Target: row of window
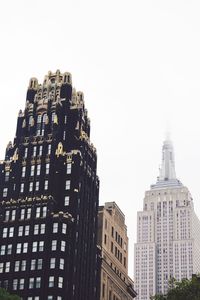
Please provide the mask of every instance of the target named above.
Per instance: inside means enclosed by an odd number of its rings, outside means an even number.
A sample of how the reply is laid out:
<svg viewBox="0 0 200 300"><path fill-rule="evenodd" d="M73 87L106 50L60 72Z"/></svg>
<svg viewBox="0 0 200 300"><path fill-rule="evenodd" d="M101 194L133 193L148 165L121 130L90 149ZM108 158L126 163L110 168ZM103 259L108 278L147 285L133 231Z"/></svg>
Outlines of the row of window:
<svg viewBox="0 0 200 300"><path fill-rule="evenodd" d="M48 287L55 287L62 288L63 286L63 277L59 276L57 280L56 281L54 276L49 276L48 283ZM40 277L30 277L28 281L28 288L31 289L37 288L41 288L42 280L42 278ZM25 289L25 279L23 278L20 279L16 278L18 279L13 279L13 290L21 290Z"/></svg>
<svg viewBox="0 0 200 300"><path fill-rule="evenodd" d="M60 251L65 252L66 244L66 243L67 242L63 241L52 240L51 246L51 250L54 251L61 249L60 250ZM32 242L32 252L43 252L44 250L44 241L36 241ZM16 250L16 254L27 253L28 251L28 242L23 242L25 243L17 243ZM9 255L12 254L12 244L7 244L9 245L1 245L0 248L0 254L1 256L5 255ZM60 247L58 244L59 241Z"/></svg>
<svg viewBox="0 0 200 300"><path fill-rule="evenodd" d="M51 258L49 264L49 268L52 269L59 268L57 269L64 270L64 259L62 258L56 260L56 258ZM25 271L28 269L27 266L29 264L29 260L28 262L28 264L26 260L16 260L14 266L14 272ZM41 258L37 259L32 259L30 263L30 269L31 271L38 270L42 270L43 264L43 259ZM11 263L9 262L1 262L0 265L0 273L7 273L11 271Z"/></svg>
<svg viewBox="0 0 200 300"><path fill-rule="evenodd" d="M36 209L34 211L34 217L38 218L41 217L46 217L47 213L47 206L39 206L41 207L36 207ZM26 219L30 219L32 211L33 211L31 207L27 207L29 208L21 208L20 210L20 214L19 218L22 220ZM10 221L14 221L16 217L16 210L6 210L5 212L5 216L4 220L7 221L12 220Z"/></svg>
<svg viewBox="0 0 200 300"><path fill-rule="evenodd" d="M42 223L43 224L35 224L33 228L33 233L34 235L43 234L45 233L46 224ZM23 236L28 236L30 232L30 225L27 225L23 226L19 226L18 229L18 237ZM2 236L3 238L12 237L14 236L14 227L6 227L2 229L4 230L3 231ZM58 233L59 229L59 223L53 223L53 233ZM62 226L62 233L65 234L67 233L67 224L63 223Z"/></svg>

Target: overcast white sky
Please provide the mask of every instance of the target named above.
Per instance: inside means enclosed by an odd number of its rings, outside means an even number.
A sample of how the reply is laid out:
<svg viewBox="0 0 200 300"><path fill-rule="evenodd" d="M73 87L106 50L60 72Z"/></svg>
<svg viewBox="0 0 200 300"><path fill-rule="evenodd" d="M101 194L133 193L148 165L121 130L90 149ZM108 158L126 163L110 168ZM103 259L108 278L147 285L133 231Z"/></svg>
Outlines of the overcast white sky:
<svg viewBox="0 0 200 300"><path fill-rule="evenodd" d="M85 102L91 121L91 139L98 151L98 173L100 177L100 204L109 201L115 201L125 214L130 241L129 254L129 274L133 275L133 245L136 240L136 212L142 209L144 193L156 179L161 158L161 149L166 130L170 130L175 150L177 176L190 190L193 195L196 213L200 216L200 104L200 1L168 0L121 0L86 0L82 1L72 0L42 1L14 0L12 1L2 1L0 11L0 102L1 106L0 117L0 158L4 159L4 150L9 140L13 140L15 132L17 115L20 108L24 109L26 91L30 77L37 77L41 83L45 74L50 70L54 71L58 70L71 72L74 86L85 93Z"/></svg>

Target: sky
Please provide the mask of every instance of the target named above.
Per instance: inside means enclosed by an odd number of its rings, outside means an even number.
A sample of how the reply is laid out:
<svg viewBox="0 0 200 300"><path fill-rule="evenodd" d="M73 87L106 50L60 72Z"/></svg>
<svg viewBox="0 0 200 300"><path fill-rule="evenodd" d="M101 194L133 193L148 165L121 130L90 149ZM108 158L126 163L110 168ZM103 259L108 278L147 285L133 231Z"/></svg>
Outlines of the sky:
<svg viewBox="0 0 200 300"><path fill-rule="evenodd" d="M84 92L86 105L91 122L91 140L97 148L98 158L98 174L100 178L100 204L114 200L125 214L129 238L129 274L133 278L133 248L136 241L137 221L137 211L142 210L144 194L156 180L161 159L162 145L166 131L170 131L175 150L176 172L177 176L189 189L193 197L196 214L200 217L200 103L200 2L193 0L175 0L171 1L155 0L86 0L82 1L74 0L19 0L2 1L0 11L0 106L0 159L4 158L5 147L14 138L18 111L24 109L27 86L30 78L37 77L40 83L49 70L55 72L58 68L62 72L69 71L72 75L73 85L76 89Z"/></svg>

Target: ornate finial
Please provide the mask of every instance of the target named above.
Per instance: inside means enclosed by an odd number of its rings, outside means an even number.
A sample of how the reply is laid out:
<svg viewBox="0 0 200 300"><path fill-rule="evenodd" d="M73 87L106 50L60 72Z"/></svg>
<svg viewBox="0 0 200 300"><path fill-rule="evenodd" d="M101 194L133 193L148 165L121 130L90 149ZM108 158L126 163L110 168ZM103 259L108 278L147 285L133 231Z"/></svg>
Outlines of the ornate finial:
<svg viewBox="0 0 200 300"><path fill-rule="evenodd" d="M55 153L58 158L59 156L64 154L63 151L63 146L61 142L59 142L58 146Z"/></svg>
<svg viewBox="0 0 200 300"><path fill-rule="evenodd" d="M18 149L17 147L12 158L15 163L18 159Z"/></svg>
<svg viewBox="0 0 200 300"><path fill-rule="evenodd" d="M57 114L55 114L54 119L54 124L57 124L58 126L58 118Z"/></svg>

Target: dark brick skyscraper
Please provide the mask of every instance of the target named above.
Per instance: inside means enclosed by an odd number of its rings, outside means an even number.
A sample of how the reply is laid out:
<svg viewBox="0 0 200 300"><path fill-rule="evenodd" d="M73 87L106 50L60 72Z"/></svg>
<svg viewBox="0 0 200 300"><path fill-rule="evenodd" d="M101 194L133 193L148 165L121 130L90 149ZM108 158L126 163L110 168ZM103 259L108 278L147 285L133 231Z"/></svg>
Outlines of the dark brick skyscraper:
<svg viewBox="0 0 200 300"><path fill-rule="evenodd" d="M97 267L96 242L99 182L96 172L97 157L95 148L90 142L90 124L84 104L83 93L79 92L72 88L71 75L67 73L62 74L58 71L54 73L49 72L41 86L35 78L31 79L28 87L25 110L20 112L18 117L16 134L13 144L9 143L6 150L5 160L0 165L0 285L21 296L23 300L94 300L97 296Z"/></svg>

